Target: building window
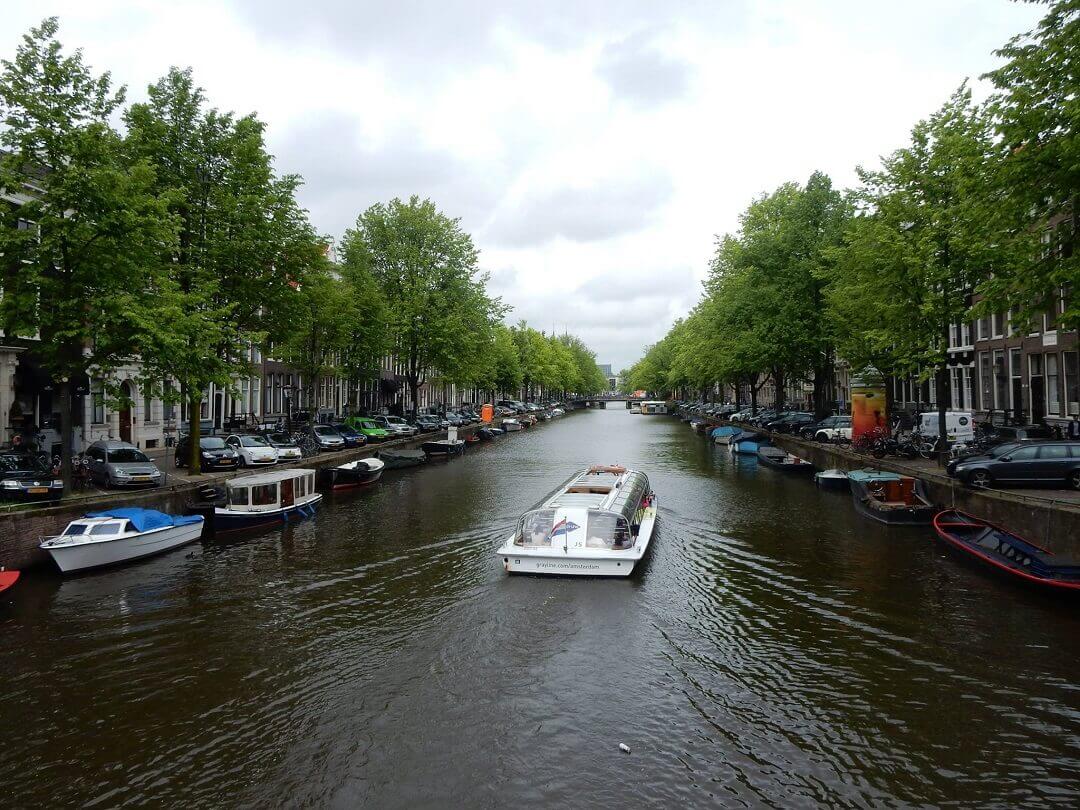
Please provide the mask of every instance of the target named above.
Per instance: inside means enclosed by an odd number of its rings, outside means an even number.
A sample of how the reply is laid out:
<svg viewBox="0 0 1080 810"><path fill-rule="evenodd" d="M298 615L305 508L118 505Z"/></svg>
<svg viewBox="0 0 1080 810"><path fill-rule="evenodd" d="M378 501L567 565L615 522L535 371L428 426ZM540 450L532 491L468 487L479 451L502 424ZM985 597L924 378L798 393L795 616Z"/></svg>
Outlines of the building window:
<svg viewBox="0 0 1080 810"><path fill-rule="evenodd" d="M1080 351L1067 351L1062 354L1065 380L1066 415L1080 415Z"/></svg>
<svg viewBox="0 0 1080 810"><path fill-rule="evenodd" d="M1045 358L1046 380L1046 391L1047 415L1060 415L1060 402L1058 384L1059 384L1058 371L1058 356L1055 354L1047 354Z"/></svg>
<svg viewBox="0 0 1080 810"><path fill-rule="evenodd" d="M969 323L964 323L961 330L962 346L968 347L973 345L972 342L972 325Z"/></svg>
<svg viewBox="0 0 1080 810"><path fill-rule="evenodd" d="M1003 337L1004 331L1004 319L1002 314L994 314L991 319L992 336L995 338Z"/></svg>
<svg viewBox="0 0 1080 810"><path fill-rule="evenodd" d="M989 338L986 318L979 318L976 322L977 331L976 334L976 339L981 341Z"/></svg>
<svg viewBox="0 0 1080 810"><path fill-rule="evenodd" d="M995 383L994 395L994 406L996 410L1004 410L1008 408L1008 389L1009 381L1008 372L1005 366L1005 352L1002 350L995 350L993 354L994 379Z"/></svg>
<svg viewBox="0 0 1080 810"><path fill-rule="evenodd" d="M955 366L950 369L950 408L954 410L963 409L962 396L962 375L960 367Z"/></svg>
<svg viewBox="0 0 1080 810"><path fill-rule="evenodd" d="M143 419L144 423L153 421L152 398L149 386L145 386L143 402Z"/></svg>
<svg viewBox="0 0 1080 810"><path fill-rule="evenodd" d="M1019 411L1022 407L1022 381L1023 377L1022 360L1022 352L1020 348L1011 348L1009 353L1010 359L1011 388L1010 395L1010 406L1013 411Z"/></svg>
<svg viewBox="0 0 1080 810"><path fill-rule="evenodd" d="M163 392L162 417L163 421L172 421L175 417L175 403L172 401L175 396L173 386L171 382L165 381L162 388Z"/></svg>
<svg viewBox="0 0 1080 810"><path fill-rule="evenodd" d="M980 405L982 410L988 411L993 408L992 390L993 391L991 360L991 355L986 352L981 352L979 356Z"/></svg>
<svg viewBox="0 0 1080 810"><path fill-rule="evenodd" d="M973 368L969 365L965 365L962 369L963 383L963 407L973 409L974 405L972 395L972 372Z"/></svg>
<svg viewBox="0 0 1080 810"><path fill-rule="evenodd" d="M105 420L105 415L104 388L101 380L94 380L91 385L92 415L91 422L94 424L104 424Z"/></svg>
<svg viewBox="0 0 1080 810"><path fill-rule="evenodd" d="M961 345L960 340L960 324L955 323L950 325L949 342L949 349L956 349Z"/></svg>

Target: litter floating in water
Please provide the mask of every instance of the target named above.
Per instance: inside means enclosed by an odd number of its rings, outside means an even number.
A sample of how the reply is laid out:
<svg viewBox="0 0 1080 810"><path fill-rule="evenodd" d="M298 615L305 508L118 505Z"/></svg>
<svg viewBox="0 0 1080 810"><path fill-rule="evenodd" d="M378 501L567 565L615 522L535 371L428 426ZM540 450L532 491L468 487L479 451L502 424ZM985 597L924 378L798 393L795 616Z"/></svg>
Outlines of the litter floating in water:
<svg viewBox="0 0 1080 810"><path fill-rule="evenodd" d="M629 754L631 751L630 747L623 743L619 743L619 749L623 752Z"/></svg>

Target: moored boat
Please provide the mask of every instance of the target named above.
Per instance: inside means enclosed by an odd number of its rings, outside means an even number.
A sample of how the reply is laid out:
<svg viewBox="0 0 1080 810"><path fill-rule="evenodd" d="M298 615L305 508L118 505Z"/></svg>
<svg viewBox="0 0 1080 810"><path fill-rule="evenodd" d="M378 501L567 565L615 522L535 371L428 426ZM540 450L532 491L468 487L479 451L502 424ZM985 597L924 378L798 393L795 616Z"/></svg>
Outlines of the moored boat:
<svg viewBox="0 0 1080 810"><path fill-rule="evenodd" d="M200 491L201 499L188 504L186 511L190 514L205 516L207 527L215 534L260 528L286 522L292 518L311 517L323 496L315 490L315 470L298 468L279 470L227 480L223 493L213 487Z"/></svg>
<svg viewBox="0 0 1080 810"><path fill-rule="evenodd" d="M317 478L319 483L335 491L339 491L356 488L372 484L379 480L385 467L385 462L378 458L364 458L333 467L322 468L318 471Z"/></svg>
<svg viewBox="0 0 1080 810"><path fill-rule="evenodd" d="M845 471L838 469L829 469L815 474L814 480L818 487L829 490L844 491L850 491L850 485Z"/></svg>
<svg viewBox="0 0 1080 810"><path fill-rule="evenodd" d="M497 439L499 436L503 435L503 431L497 428L482 427L477 430L475 435L482 441L489 441Z"/></svg>
<svg viewBox="0 0 1080 810"><path fill-rule="evenodd" d="M770 444L768 437L755 433L746 433L744 432L733 439L730 443L731 452L741 454L756 455L759 449Z"/></svg>
<svg viewBox="0 0 1080 810"><path fill-rule="evenodd" d="M432 457L450 458L450 457L463 454L465 449L465 442L461 439L448 439L436 440L425 442L421 445L421 449L427 456Z"/></svg>
<svg viewBox="0 0 1080 810"><path fill-rule="evenodd" d="M936 511L925 491L921 480L888 472L868 470L856 470L848 473L848 479L856 511L865 516L889 525L929 525Z"/></svg>
<svg viewBox="0 0 1080 810"><path fill-rule="evenodd" d="M16 570L7 570L0 568L0 593L10 588L16 583L20 576L20 571Z"/></svg>
<svg viewBox="0 0 1080 810"><path fill-rule="evenodd" d="M1080 559L1059 556L1003 528L959 510L949 509L934 515L933 524L937 536L953 548L999 571L1031 584L1056 590L1080 593Z"/></svg>
<svg viewBox="0 0 1080 810"><path fill-rule="evenodd" d="M512 432L524 430L524 426L521 422L514 418L505 418L501 423L501 428L506 432Z"/></svg>
<svg viewBox="0 0 1080 810"><path fill-rule="evenodd" d="M729 445L743 432L740 428L733 426L721 426L714 428L711 432L711 436L716 444L725 445Z"/></svg>
<svg viewBox="0 0 1080 810"><path fill-rule="evenodd" d="M770 467L786 473L799 474L811 474L815 469L812 464L799 457L789 453L780 448L771 446L767 446L758 448L757 457L760 462Z"/></svg>
<svg viewBox="0 0 1080 810"><path fill-rule="evenodd" d="M43 539L39 547L48 553L62 572L68 573L128 562L162 553L197 540L202 534L204 518L198 515L174 516L154 510L137 508L117 508L109 510L87 513L84 517L71 521L60 535Z"/></svg>
<svg viewBox="0 0 1080 810"><path fill-rule="evenodd" d="M657 500L644 473L619 466L594 466L576 473L535 509L525 513L520 519L516 530L497 551L508 573L599 576L629 576L650 547L657 516Z"/></svg>
<svg viewBox="0 0 1080 810"><path fill-rule="evenodd" d="M399 469L421 465L427 462L427 456L422 450L395 449L391 450L380 450L376 455L378 459L384 462L384 469Z"/></svg>

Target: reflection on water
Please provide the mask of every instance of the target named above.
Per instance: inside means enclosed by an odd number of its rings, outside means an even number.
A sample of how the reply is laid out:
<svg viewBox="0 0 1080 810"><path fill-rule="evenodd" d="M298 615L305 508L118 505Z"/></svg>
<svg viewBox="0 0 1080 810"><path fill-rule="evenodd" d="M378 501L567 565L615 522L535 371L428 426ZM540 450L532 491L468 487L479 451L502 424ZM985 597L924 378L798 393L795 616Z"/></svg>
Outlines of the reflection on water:
<svg viewBox="0 0 1080 810"><path fill-rule="evenodd" d="M703 804L845 805L982 804L1074 805L1080 783L1080 626L1075 608L1017 589L947 555L923 529L888 529L856 516L847 496L820 491L706 442L675 419L610 411L581 413L469 450L463 460L392 473L370 491L327 499L316 519L225 544L194 546L132 566L64 580L49 575L27 578L0 605L6 739L0 753L11 805L75 804L401 806ZM519 517L578 466L619 462L646 470L661 501L661 518L650 558L626 581L508 578L493 553Z"/></svg>

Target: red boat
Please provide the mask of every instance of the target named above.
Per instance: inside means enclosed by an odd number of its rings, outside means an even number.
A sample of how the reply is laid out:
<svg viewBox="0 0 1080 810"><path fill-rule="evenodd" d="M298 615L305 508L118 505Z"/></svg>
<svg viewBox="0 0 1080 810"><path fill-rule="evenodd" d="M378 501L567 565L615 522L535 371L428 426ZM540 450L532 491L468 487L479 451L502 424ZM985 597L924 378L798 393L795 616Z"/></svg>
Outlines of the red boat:
<svg viewBox="0 0 1080 810"><path fill-rule="evenodd" d="M1080 559L1060 556L1021 538L1015 534L984 520L958 510L950 509L938 513L932 520L937 536L954 548L992 566L996 569L1030 583L1057 590L1080 593Z"/></svg>
<svg viewBox="0 0 1080 810"><path fill-rule="evenodd" d="M0 592L2 592L13 586L20 577L20 571L16 570L12 571L0 570Z"/></svg>

